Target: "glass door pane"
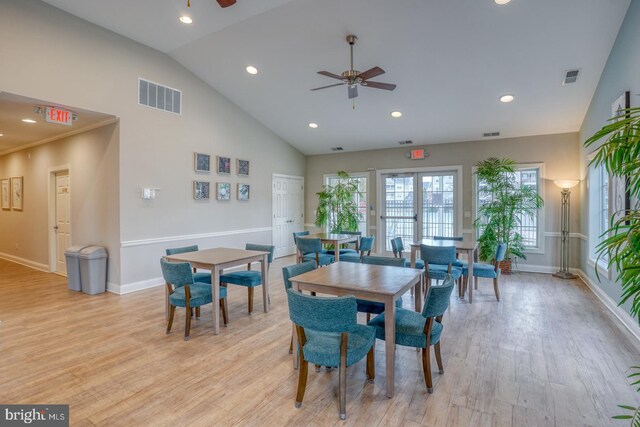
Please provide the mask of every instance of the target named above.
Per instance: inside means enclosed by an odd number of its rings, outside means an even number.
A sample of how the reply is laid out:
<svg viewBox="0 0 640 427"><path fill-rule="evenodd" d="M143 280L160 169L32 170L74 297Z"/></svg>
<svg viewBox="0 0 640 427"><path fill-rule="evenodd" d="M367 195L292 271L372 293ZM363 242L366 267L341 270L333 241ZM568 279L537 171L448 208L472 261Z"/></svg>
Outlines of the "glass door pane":
<svg viewBox="0 0 640 427"><path fill-rule="evenodd" d="M421 239L437 236L453 237L456 229L456 207L455 200L456 174L452 172L440 172L436 174L420 174L420 180L422 199L421 218Z"/></svg>
<svg viewBox="0 0 640 427"><path fill-rule="evenodd" d="M383 192L383 203L381 219L385 241L385 246L386 251L391 251L390 239L397 237L402 237L406 246L415 240L416 220L416 201L415 192L417 188L415 174L387 174L382 176L382 180L384 185Z"/></svg>

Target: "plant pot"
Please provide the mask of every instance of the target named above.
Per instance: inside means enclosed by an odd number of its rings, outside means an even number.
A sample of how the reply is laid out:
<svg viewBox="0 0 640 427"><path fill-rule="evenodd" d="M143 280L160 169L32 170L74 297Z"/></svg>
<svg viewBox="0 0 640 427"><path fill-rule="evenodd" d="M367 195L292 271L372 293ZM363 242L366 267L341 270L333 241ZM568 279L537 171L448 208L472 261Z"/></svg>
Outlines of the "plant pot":
<svg viewBox="0 0 640 427"><path fill-rule="evenodd" d="M512 271L512 259L509 258L504 260L499 263L499 268L501 269L501 273L503 274L510 275Z"/></svg>

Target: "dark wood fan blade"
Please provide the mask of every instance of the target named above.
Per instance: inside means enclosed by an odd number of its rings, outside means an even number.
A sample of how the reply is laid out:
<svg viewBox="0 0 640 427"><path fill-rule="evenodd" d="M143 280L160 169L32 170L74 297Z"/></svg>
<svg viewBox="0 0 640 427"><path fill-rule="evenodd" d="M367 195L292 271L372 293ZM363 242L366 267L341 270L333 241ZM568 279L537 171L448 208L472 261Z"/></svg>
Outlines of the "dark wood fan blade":
<svg viewBox="0 0 640 427"><path fill-rule="evenodd" d="M365 80L381 75L385 73L385 71L379 67L374 67L370 69L361 73L357 76L363 80Z"/></svg>
<svg viewBox="0 0 640 427"><path fill-rule="evenodd" d="M223 8L225 8L234 5L236 2L236 0L217 0L218 4Z"/></svg>
<svg viewBox="0 0 640 427"><path fill-rule="evenodd" d="M364 86L374 88L387 90L391 91L395 89L397 85L387 83L377 82L367 81L366 84L363 84Z"/></svg>
<svg viewBox="0 0 640 427"><path fill-rule="evenodd" d="M331 73L327 71L318 71L317 73L328 77L340 80L342 80L342 77L333 73Z"/></svg>
<svg viewBox="0 0 640 427"><path fill-rule="evenodd" d="M350 85L352 86L348 86L348 98L351 99L352 99L358 96L357 86L355 85Z"/></svg>
<svg viewBox="0 0 640 427"><path fill-rule="evenodd" d="M343 83L337 83L339 84L334 84L326 86L315 88L311 89L311 91L314 91L328 88L337 86L341 86L345 84Z"/></svg>

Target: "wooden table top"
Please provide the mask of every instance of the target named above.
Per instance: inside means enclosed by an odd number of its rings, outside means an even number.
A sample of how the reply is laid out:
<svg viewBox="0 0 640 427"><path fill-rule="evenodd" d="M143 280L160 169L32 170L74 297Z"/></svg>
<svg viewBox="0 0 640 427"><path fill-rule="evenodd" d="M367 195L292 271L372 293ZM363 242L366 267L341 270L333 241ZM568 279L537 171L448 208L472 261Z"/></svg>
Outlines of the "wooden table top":
<svg viewBox="0 0 640 427"><path fill-rule="evenodd" d="M476 240L471 238L466 238L462 241L450 240L445 240L423 239L416 242L411 243L411 247L418 247L422 244L430 246L448 247L453 246L460 250L474 250L477 248L478 244Z"/></svg>
<svg viewBox="0 0 640 427"><path fill-rule="evenodd" d="M388 296L395 295L404 288L415 283L422 274L422 270L400 267L374 265L345 262L339 262L290 278L292 282L324 286L343 290L345 294L355 291Z"/></svg>
<svg viewBox="0 0 640 427"><path fill-rule="evenodd" d="M355 235L340 234L334 233L317 233L305 236L300 236L297 238L318 238L322 240L335 240L339 241L344 240L357 240L359 236Z"/></svg>
<svg viewBox="0 0 640 427"><path fill-rule="evenodd" d="M202 264L207 264L214 265L237 261L253 257L256 257L268 254L268 252L231 248L212 248L214 249L209 249L183 253L167 256L167 258L173 261L181 261Z"/></svg>

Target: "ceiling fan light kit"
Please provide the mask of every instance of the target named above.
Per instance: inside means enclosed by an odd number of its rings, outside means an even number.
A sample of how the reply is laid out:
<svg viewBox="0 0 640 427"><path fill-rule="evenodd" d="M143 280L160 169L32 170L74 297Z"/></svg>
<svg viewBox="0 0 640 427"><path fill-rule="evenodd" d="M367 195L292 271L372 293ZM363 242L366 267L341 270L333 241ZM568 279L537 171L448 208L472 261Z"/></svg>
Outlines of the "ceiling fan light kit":
<svg viewBox="0 0 640 427"><path fill-rule="evenodd" d="M358 97L357 85L367 87L392 91L396 88L396 84L382 83L368 80L385 73L383 69L379 67L374 67L366 71L362 72L354 69L353 62L353 48L357 40L356 36L351 34L346 37L346 41L350 46L350 69L343 72L339 75L326 71L317 71L321 75L343 81L339 83L334 84L311 89L313 91L339 86L347 85L348 98L351 99Z"/></svg>

